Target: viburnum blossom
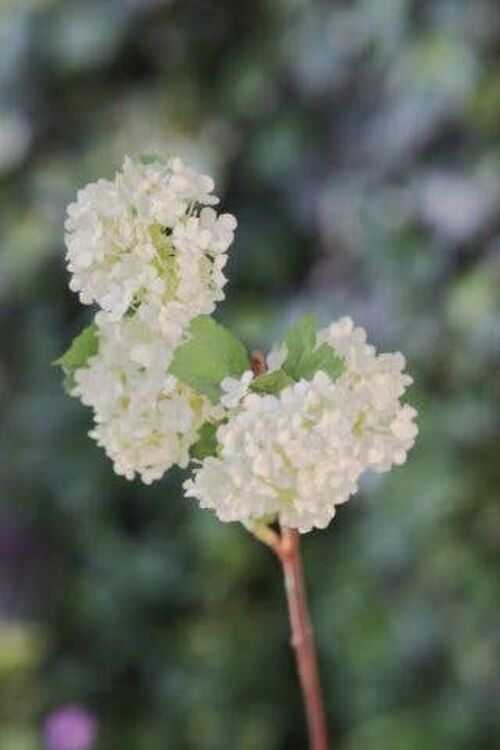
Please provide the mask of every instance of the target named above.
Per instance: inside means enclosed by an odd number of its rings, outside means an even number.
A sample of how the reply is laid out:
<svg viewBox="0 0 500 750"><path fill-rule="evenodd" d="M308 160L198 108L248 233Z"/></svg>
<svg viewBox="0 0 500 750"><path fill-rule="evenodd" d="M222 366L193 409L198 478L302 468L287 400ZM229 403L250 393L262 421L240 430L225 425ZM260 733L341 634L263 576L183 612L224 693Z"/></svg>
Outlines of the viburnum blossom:
<svg viewBox="0 0 500 750"><path fill-rule="evenodd" d="M344 318L318 333L317 344L328 342L344 360L343 372L335 381L319 370L310 381L303 380L285 387L278 395L248 394L231 417L217 429L217 454L206 458L185 483L186 496L199 499L201 507L213 509L221 520L248 522L275 514L282 524L306 532L315 527L324 528L335 514L335 508L357 490L359 478L367 468L385 472L391 465L403 463L417 433L414 408L400 403L400 399L411 378L403 373L405 361L401 353L376 355L375 349L366 343L366 333L348 318Z"/></svg>
<svg viewBox="0 0 500 750"><path fill-rule="evenodd" d="M212 179L188 168L177 158L165 162L155 159L148 164L127 158L113 181L101 179L79 191L75 202L69 206L66 224L67 264L71 273L70 288L78 293L83 304L96 303L102 310L98 317L118 321L133 310L174 345L179 342L186 326L196 315L212 313L216 302L224 298L223 288L226 282L223 269L227 259L227 251L233 240L237 220L230 214L218 215L212 207L219 199L212 194L214 185Z"/></svg>
<svg viewBox="0 0 500 750"><path fill-rule="evenodd" d="M115 322L101 322L99 326L99 348L97 354L90 358L86 366L76 370L71 394L80 398L84 404L93 408L95 425L89 434L102 446L113 463L116 473L132 479L137 472L146 484L160 478L174 463L184 468L189 463L189 450L198 438L198 430L203 423L219 416L219 408L168 373L172 352L167 342L149 329L137 315Z"/></svg>
<svg viewBox="0 0 500 750"><path fill-rule="evenodd" d="M190 448L197 440L199 427L216 416L221 409L168 373L174 351L185 337L187 327L196 316L212 312L216 302L224 297L223 288L226 281L223 270L236 225L234 217L228 214L218 215L212 207L219 200L213 193L213 180L186 167L180 159L137 161L127 158L113 181L101 179L79 191L76 202L69 206L66 227L67 261L71 275L70 286L85 304L95 303L101 308L94 317L99 343L98 351L73 373L74 384L71 393L93 408L95 425L90 434L104 449L113 462L115 471L131 480L137 472L146 484L159 478L173 465L188 466Z"/></svg>
<svg viewBox="0 0 500 750"><path fill-rule="evenodd" d="M186 167L179 159L136 161L127 158L113 180L99 180L78 192L77 201L69 206L66 225L67 261L71 276L70 286L85 304L98 304L94 327L97 346L70 368L72 394L94 410L94 426L90 434L112 459L115 471L131 480L137 473L146 484L161 478L172 465L188 467L192 446L202 440L196 455L205 456L185 484L186 496L198 498L202 507L213 509L221 520L248 523L270 516L302 532L329 524L337 506L355 492L365 469L383 471L403 462L416 437L415 410L400 400L412 379L404 373L405 359L400 353L378 355L350 318L344 318L317 332L310 316L266 357L267 381L252 385L254 376L245 348L217 323L203 324L203 319L224 296L223 270L236 225L233 215L216 213L213 180ZM197 345L190 326L211 338Z"/></svg>

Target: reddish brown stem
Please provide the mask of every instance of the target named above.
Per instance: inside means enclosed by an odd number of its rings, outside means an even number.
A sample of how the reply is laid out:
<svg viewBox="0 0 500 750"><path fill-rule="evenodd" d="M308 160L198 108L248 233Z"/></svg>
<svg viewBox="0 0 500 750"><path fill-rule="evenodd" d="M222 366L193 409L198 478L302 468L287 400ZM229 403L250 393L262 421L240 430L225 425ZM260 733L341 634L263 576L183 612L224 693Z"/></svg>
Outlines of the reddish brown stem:
<svg viewBox="0 0 500 750"><path fill-rule="evenodd" d="M255 378L256 377L266 372L266 362L265 357L263 353L259 351L254 351L251 356L251 367Z"/></svg>
<svg viewBox="0 0 500 750"><path fill-rule="evenodd" d="M329 750L328 734L313 633L309 612L303 574L300 547L300 535L297 530L283 527L281 535L277 539L273 547L283 566L284 577L291 631L291 643L294 649L308 724L310 750Z"/></svg>

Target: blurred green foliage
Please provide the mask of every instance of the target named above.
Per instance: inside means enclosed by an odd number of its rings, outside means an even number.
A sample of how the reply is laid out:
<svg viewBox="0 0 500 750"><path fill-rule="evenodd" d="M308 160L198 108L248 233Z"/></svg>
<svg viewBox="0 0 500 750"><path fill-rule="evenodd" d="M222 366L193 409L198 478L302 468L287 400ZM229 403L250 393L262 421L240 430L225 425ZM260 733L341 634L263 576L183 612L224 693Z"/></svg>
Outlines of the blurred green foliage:
<svg viewBox="0 0 500 750"><path fill-rule="evenodd" d="M411 398L420 411L421 436L408 464L387 476L372 478L325 532L306 536L304 549L330 719L338 750L497 750L500 744L500 464L499 460L500 354L500 7L496 0L363 0L348 2L189 0L11 0L0 5L0 187L1 419L0 674L1 750L37 750L41 717L61 702L81 702L96 712L102 727L99 750L258 750L296 750L305 746L304 721L291 657L279 570L270 555L237 526L225 525L181 498L177 474L149 488L114 477L109 462L86 436L90 414L65 395L52 361L90 317L67 289L63 258L63 211L80 185L113 172L125 153L156 151L179 153L216 176L227 208L240 220L223 317L251 346L267 347L301 313L314 309L323 322L351 313L380 348L405 351L416 381Z"/></svg>

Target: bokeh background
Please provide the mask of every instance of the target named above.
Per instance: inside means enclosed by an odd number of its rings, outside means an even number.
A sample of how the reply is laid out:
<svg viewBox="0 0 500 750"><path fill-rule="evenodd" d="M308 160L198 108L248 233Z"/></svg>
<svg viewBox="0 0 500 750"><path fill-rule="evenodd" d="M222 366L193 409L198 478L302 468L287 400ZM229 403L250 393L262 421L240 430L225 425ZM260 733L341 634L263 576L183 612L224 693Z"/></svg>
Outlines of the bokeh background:
<svg viewBox="0 0 500 750"><path fill-rule="evenodd" d="M2 0L0 7L0 396L2 407L0 449L0 749L40 750L43 720L69 703L84 707L100 724L95 750L303 750L307 741L292 657L279 570L271 555L237 525L225 525L179 496L180 476L173 474L149 488L117 478L100 450L86 437L91 415L62 391L59 373L49 365L91 315L67 289L62 228L66 205L85 182L112 175L126 153L178 153L216 177L225 208L240 220L222 317L252 347L268 347L300 313L314 309L324 324L342 313L354 316L381 350L403 350L415 379L409 400L419 408L421 436L405 467L371 479L325 532L308 534L303 544L329 715L337 750L497 750L500 746L500 71L500 4L495 0L364 0L341 2L295 0Z"/></svg>

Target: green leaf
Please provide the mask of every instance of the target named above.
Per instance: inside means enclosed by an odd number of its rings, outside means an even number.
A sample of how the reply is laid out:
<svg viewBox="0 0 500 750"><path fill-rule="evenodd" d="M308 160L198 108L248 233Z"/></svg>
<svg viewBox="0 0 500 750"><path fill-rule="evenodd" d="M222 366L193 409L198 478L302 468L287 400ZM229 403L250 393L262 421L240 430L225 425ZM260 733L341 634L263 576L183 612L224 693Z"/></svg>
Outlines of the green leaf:
<svg viewBox="0 0 500 750"><path fill-rule="evenodd" d="M299 368L301 377L310 380L318 370L324 371L332 380L336 380L343 371L344 363L342 358L338 356L329 344L324 343L302 358Z"/></svg>
<svg viewBox="0 0 500 750"><path fill-rule="evenodd" d="M286 373L296 380L300 379L299 371L301 361L305 354L311 351L314 347L316 343L317 318L313 313L305 316L293 327L288 331L285 339L287 347L287 357L283 366Z"/></svg>
<svg viewBox="0 0 500 750"><path fill-rule="evenodd" d="M95 323L93 322L74 338L70 346L65 353L55 360L52 364L62 368L66 376L64 383L65 389L69 391L73 384L73 376L75 371L86 366L89 359L97 353L99 346L99 338L98 329Z"/></svg>
<svg viewBox="0 0 500 750"><path fill-rule="evenodd" d="M242 343L227 329L213 320L210 316L202 315L194 319L188 329L190 337L188 341L177 348L170 369L171 374L200 393L207 395L212 401L217 401L220 396L220 381L226 377L239 377L242 373L250 368L250 361L246 350Z"/></svg>
<svg viewBox="0 0 500 750"><path fill-rule="evenodd" d="M260 375L253 380L250 385L250 390L256 393L263 394L277 394L284 388L294 382L292 378L285 373L283 369L278 369L278 370Z"/></svg>
<svg viewBox="0 0 500 750"><path fill-rule="evenodd" d="M145 166L159 162L163 162L162 158L156 154L152 153L143 153L138 156L138 161Z"/></svg>
<svg viewBox="0 0 500 750"><path fill-rule="evenodd" d="M317 371L322 370L334 380L341 374L344 366L343 359L337 355L332 347L326 343L317 346L316 330L317 322L315 315L307 315L301 319L297 325L290 329L285 338L288 352L283 368L286 374L297 381L303 379L310 380Z"/></svg>
<svg viewBox="0 0 500 750"><path fill-rule="evenodd" d="M52 363L66 370L75 370L85 366L89 358L97 353L99 344L99 337L97 325L93 322L81 331L73 340L67 351Z"/></svg>
<svg viewBox="0 0 500 750"><path fill-rule="evenodd" d="M202 460L209 456L215 455L217 450L217 439L216 437L217 425L207 422L201 426L198 432L198 441L191 447L190 454L191 458L194 459Z"/></svg>

